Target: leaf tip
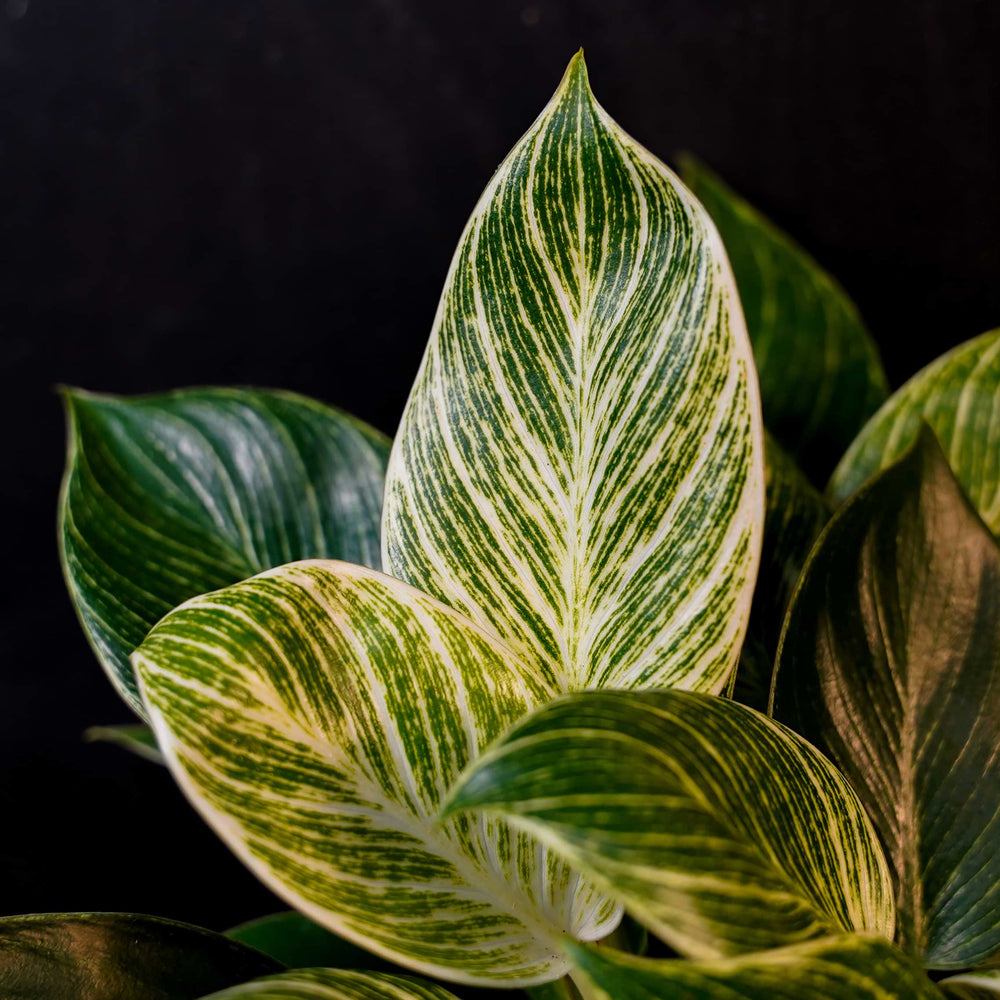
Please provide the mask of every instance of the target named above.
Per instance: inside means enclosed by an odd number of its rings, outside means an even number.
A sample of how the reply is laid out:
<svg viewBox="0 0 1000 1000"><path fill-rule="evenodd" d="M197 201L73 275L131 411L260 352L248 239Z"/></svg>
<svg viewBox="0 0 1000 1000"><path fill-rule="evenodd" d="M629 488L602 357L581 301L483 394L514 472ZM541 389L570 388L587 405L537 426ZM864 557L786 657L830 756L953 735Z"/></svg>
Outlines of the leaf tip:
<svg viewBox="0 0 1000 1000"><path fill-rule="evenodd" d="M582 95L592 99L592 93L589 81L589 75L584 55L584 50L581 46L570 60L561 82L557 91L557 97L573 94Z"/></svg>

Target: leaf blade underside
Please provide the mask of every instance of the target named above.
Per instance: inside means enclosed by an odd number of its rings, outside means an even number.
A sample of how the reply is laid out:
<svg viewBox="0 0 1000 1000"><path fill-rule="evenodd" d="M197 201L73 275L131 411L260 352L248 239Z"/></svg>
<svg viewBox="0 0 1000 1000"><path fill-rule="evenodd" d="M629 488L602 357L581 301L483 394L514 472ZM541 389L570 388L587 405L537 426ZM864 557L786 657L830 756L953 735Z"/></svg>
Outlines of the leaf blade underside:
<svg viewBox="0 0 1000 1000"><path fill-rule="evenodd" d="M720 692L729 683L744 633L759 553L763 508L763 434L751 351L725 253L706 214L665 167L620 130L594 98L578 54L551 102L497 171L469 221L452 264L427 350L390 457L383 522L383 561L388 571L447 602L493 633L561 689L665 685Z"/></svg>
<svg viewBox="0 0 1000 1000"><path fill-rule="evenodd" d="M807 566L787 619L772 692L772 714L829 752L861 797L883 841L897 884L898 934L902 946L934 969L964 968L985 961L1000 948L1000 859L994 849L1000 826L1000 549L960 488L932 432L925 426L919 438L899 462L882 472L836 513Z"/></svg>

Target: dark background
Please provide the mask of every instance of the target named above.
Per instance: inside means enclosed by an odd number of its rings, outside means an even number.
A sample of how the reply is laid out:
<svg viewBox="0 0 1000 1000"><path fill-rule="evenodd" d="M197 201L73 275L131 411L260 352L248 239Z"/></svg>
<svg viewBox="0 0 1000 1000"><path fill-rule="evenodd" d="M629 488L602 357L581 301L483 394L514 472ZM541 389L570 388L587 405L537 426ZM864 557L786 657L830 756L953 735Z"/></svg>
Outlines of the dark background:
<svg viewBox="0 0 1000 1000"><path fill-rule="evenodd" d="M574 50L584 44L597 96L626 129L665 159L685 148L698 154L808 247L852 292L878 341L894 385L948 347L1000 323L1000 5L993 0L770 0L766 2L561 0L508 3L476 0L0 0L0 416L4 550L0 599L0 912L101 909L153 912L221 928L278 906L198 821L163 770L112 748L81 743L85 726L128 719L85 643L62 585L53 526L64 444L57 382L128 394L191 384L254 384L290 388L335 403L392 433L419 360L454 244L491 171L544 105Z"/></svg>

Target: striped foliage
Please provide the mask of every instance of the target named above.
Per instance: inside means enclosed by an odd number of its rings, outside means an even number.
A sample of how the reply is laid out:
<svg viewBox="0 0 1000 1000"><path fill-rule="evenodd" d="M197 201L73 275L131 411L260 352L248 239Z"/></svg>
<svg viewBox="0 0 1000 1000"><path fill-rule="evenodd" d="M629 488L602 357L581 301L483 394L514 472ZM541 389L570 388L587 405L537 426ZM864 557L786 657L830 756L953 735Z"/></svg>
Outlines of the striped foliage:
<svg viewBox="0 0 1000 1000"><path fill-rule="evenodd" d="M827 495L835 505L843 502L877 472L897 460L915 440L922 421L932 426L958 479L994 535L1000 535L1000 328L963 344L935 360L901 387L866 425L841 460L827 488Z"/></svg>
<svg viewBox="0 0 1000 1000"><path fill-rule="evenodd" d="M742 651L733 695L736 700L762 711L766 708L770 688L771 672L787 607L811 548L829 517L829 510L823 497L771 435L766 434L766 511L761 562L754 595L747 638Z"/></svg>
<svg viewBox="0 0 1000 1000"><path fill-rule="evenodd" d="M456 981L527 985L559 977L566 970L556 942L562 932L592 940L614 929L619 910L537 845L497 821L459 817L441 826L436 818L445 792L478 751L524 713L553 694L533 669L451 608L395 579L347 563L309 562L292 564L187 603L158 623L133 657L157 738L181 787L216 831L264 882L307 916L365 947L410 968Z"/></svg>
<svg viewBox="0 0 1000 1000"><path fill-rule="evenodd" d="M390 460L383 523L383 559L388 571L443 600L492 632L557 688L671 686L718 692L730 681L746 626L763 521L763 444L757 387L750 347L725 252L706 213L667 169L619 128L593 98L581 55L576 55L553 99L494 175L467 225L453 260L424 360L403 417Z"/></svg>
<svg viewBox="0 0 1000 1000"><path fill-rule="evenodd" d="M932 432L926 426L912 449L839 510L814 550L789 610L772 693L774 715L829 752L861 797L884 843L897 887L898 934L901 945L932 968L959 969L1000 955L1000 667L1000 547L962 493Z"/></svg>
<svg viewBox="0 0 1000 1000"><path fill-rule="evenodd" d="M951 1000L997 1000L1000 996L1000 971L996 970L972 972L942 980L939 985L945 996Z"/></svg>
<svg viewBox="0 0 1000 1000"><path fill-rule="evenodd" d="M521 721L469 769L449 796L445 816L472 810L505 818L513 826L535 836L626 906L629 912L687 958L714 958L799 942L840 930L868 931L893 936L892 885L875 833L854 793L831 764L801 739L758 712L724 699L682 691L588 692L560 697Z"/></svg>
<svg viewBox="0 0 1000 1000"><path fill-rule="evenodd" d="M877 350L854 305L837 282L795 243L693 157L682 157L681 172L684 180L710 213L720 232L734 270L757 365L765 422L781 443L814 479L823 483L834 462L889 393Z"/></svg>
<svg viewBox="0 0 1000 1000"><path fill-rule="evenodd" d="M202 928L142 915L106 913L36 915L0 918L0 996L6 1000L186 1000L280 970L281 965L259 952Z"/></svg>
<svg viewBox="0 0 1000 1000"><path fill-rule="evenodd" d="M452 994L441 986L409 977L336 969L316 968L292 971L266 977L221 991L202 1000L457 1000Z"/></svg>
<svg viewBox="0 0 1000 1000"><path fill-rule="evenodd" d="M942 995L917 965L886 941L855 935L840 935L798 945L725 960L694 962L643 959L578 944L565 945L587 1000L943 1000Z"/></svg>
<svg viewBox="0 0 1000 1000"><path fill-rule="evenodd" d="M290 560L315 557L340 558L378 566L379 522L388 440L348 415L293 394L256 390L200 389L129 399L67 391L68 459L60 506L60 540L67 583L88 638L116 688L136 711L143 714L128 656L159 618L188 598L237 581Z"/></svg>

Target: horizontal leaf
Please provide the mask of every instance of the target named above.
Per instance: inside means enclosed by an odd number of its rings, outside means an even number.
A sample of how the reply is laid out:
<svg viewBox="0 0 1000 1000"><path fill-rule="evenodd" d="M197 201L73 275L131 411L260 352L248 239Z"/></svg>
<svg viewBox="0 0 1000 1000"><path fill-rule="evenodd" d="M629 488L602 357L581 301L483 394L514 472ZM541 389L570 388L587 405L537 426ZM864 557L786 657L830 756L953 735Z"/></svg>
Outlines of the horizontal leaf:
<svg viewBox="0 0 1000 1000"><path fill-rule="evenodd" d="M939 985L945 996L951 1000L996 1000L1000 995L1000 970L993 970L968 973L942 980Z"/></svg>
<svg viewBox="0 0 1000 1000"><path fill-rule="evenodd" d="M443 293L430 342L403 417L387 475L382 545L386 570L450 604L493 633L559 688L673 686L716 692L725 689L736 663L749 612L763 520L763 440L752 354L726 257L711 221L669 170L617 127L590 91L582 55L576 55L553 99L494 175L462 235Z"/></svg>
<svg viewBox="0 0 1000 1000"><path fill-rule="evenodd" d="M961 491L932 433L926 429L911 450L836 513L808 564L787 619L773 691L773 713L817 745L826 746L864 802L884 842L897 886L898 931L901 944L933 968L960 968L981 962L1000 948L1000 757L1000 549Z"/></svg>
<svg viewBox="0 0 1000 1000"><path fill-rule="evenodd" d="M287 968L334 967L340 969L358 969L370 971L402 971L384 959L335 934L295 910L271 914L240 925L226 932L227 937L250 946L272 957Z"/></svg>
<svg viewBox="0 0 1000 1000"><path fill-rule="evenodd" d="M823 498L788 455L768 433L766 437L766 511L761 562L752 607L747 639L742 652L734 694L736 700L761 710L766 708L770 687L771 671L787 606L812 546L829 517L829 511Z"/></svg>
<svg viewBox="0 0 1000 1000"><path fill-rule="evenodd" d="M854 305L836 281L788 237L692 156L681 158L682 177L708 211L720 231L734 271L759 374L764 416L768 428L814 479L823 482L838 457L889 393L876 347L867 332Z"/></svg>
<svg viewBox="0 0 1000 1000"><path fill-rule="evenodd" d="M84 739L88 742L105 742L119 746L143 758L155 763L163 764L164 760L151 729L147 725L138 724L132 725L97 726L91 727L84 732Z"/></svg>
<svg viewBox="0 0 1000 1000"><path fill-rule="evenodd" d="M207 930L157 918L127 914L98 913L20 916L0 919L0 995L6 1000L185 1000L278 970L281 965L259 952Z"/></svg>
<svg viewBox="0 0 1000 1000"><path fill-rule="evenodd" d="M652 692L590 692L559 698L519 722L468 770L449 797L444 815L475 809L502 816L515 827L532 834L590 877L668 944L689 958L717 957L797 942L838 930L872 931L893 936L892 884L877 839L855 795L833 766L801 739L754 710L720 698L679 691Z"/></svg>
<svg viewBox="0 0 1000 1000"><path fill-rule="evenodd" d="M886 941L853 935L845 935L736 958L703 962L645 959L571 943L565 947L576 967L575 976L584 981L587 1000L778 1000L943 1000L940 992L917 965Z"/></svg>
<svg viewBox="0 0 1000 1000"><path fill-rule="evenodd" d="M930 425L942 444L950 465L976 508L995 535L1000 534L1000 421L996 416L1000 403L1000 328L965 343L932 362L896 392L862 430L840 462L827 488L827 495L835 505L843 502L874 474L900 457L916 438L922 421Z"/></svg>
<svg viewBox="0 0 1000 1000"><path fill-rule="evenodd" d="M131 399L67 391L69 449L60 507L60 537L66 581L89 640L118 691L141 716L142 711L128 657L154 623L182 601L295 559L327 556L378 566L380 510L388 441L375 431L343 413L293 394L257 390L199 389Z"/></svg>
<svg viewBox="0 0 1000 1000"><path fill-rule="evenodd" d="M441 986L413 978L335 969L316 968L287 972L239 985L214 994L202 1000L455 1000L454 995Z"/></svg>
<svg viewBox="0 0 1000 1000"><path fill-rule="evenodd" d="M444 793L471 758L519 716L551 695L533 670L458 613L399 581L351 564L314 562L290 565L187 603L158 624L133 657L160 745L179 784L214 828L263 881L310 918L377 953L419 971L458 981L526 985L559 977L566 971L556 940L564 931L586 938L602 937L616 926L618 910L539 847L498 822L460 818L441 827L436 818Z"/></svg>

